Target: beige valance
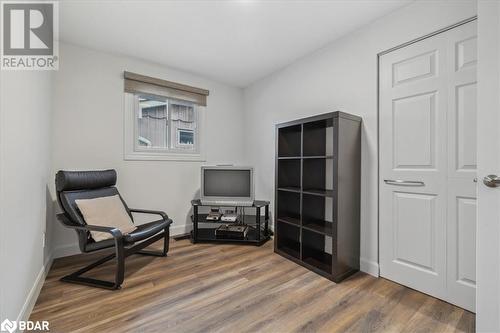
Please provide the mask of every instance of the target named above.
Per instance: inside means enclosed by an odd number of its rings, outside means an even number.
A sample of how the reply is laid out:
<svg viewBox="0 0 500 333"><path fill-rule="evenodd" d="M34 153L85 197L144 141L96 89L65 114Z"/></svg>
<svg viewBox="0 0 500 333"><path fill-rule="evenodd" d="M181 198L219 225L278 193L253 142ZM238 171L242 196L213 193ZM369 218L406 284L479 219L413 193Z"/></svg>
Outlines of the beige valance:
<svg viewBox="0 0 500 333"><path fill-rule="evenodd" d="M125 88L125 92L136 93L142 93L163 96L175 99L178 99L192 102L202 106L207 106L206 98L209 94L209 90L194 87L178 83L165 80L142 75L125 71L124 74Z"/></svg>

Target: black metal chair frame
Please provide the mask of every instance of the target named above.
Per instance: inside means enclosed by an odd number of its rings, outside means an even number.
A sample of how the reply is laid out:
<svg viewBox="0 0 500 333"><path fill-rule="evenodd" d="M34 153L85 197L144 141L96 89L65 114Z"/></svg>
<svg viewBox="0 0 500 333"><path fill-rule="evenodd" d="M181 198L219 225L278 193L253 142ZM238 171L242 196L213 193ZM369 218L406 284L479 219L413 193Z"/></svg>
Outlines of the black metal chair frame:
<svg viewBox="0 0 500 333"><path fill-rule="evenodd" d="M76 230L105 232L109 233L113 236L115 252L86 266L79 270L61 278L60 281L85 285L113 290L120 289L124 279L124 270L125 258L133 254L138 254L150 256L166 257L169 249L169 225L165 228L163 232L157 234L131 247L124 247L123 236L120 230L115 228L99 226L89 225L82 226L72 223L65 213L57 214L58 220L65 226ZM113 282L80 276L83 274L113 259L116 258L116 265L115 278ZM164 242L162 252L146 250L142 249L163 238ZM135 209L130 209L131 212L149 214L153 214L162 215L163 218L171 221L166 214L160 211L156 211Z"/></svg>

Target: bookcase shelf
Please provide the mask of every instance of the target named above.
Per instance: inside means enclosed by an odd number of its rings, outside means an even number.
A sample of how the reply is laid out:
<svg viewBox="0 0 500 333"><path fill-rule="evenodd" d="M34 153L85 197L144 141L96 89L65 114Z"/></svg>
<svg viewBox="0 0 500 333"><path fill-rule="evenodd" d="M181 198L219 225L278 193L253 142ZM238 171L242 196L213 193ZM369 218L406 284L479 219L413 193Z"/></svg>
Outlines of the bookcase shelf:
<svg viewBox="0 0 500 333"><path fill-rule="evenodd" d="M301 188L299 187L280 187L279 186L278 191L283 191L290 192L299 193L301 192Z"/></svg>
<svg viewBox="0 0 500 333"><path fill-rule="evenodd" d="M317 219L313 219L305 220L304 218L302 225L303 228L318 233L325 235L332 235L333 226L333 222L327 221Z"/></svg>
<svg viewBox="0 0 500 333"><path fill-rule="evenodd" d="M299 160L303 157L300 156L289 156L285 157L278 157L278 160L297 160L295 159Z"/></svg>
<svg viewBox="0 0 500 333"><path fill-rule="evenodd" d="M361 118L341 112L334 112L276 125L276 174L275 209L276 223L275 252L334 281L338 282L359 270L359 237L361 134ZM338 204L338 197L342 196L342 205Z"/></svg>
<svg viewBox="0 0 500 333"><path fill-rule="evenodd" d="M318 196L329 197L333 197L333 190L321 189L304 189L303 193L306 194Z"/></svg>
<svg viewBox="0 0 500 333"><path fill-rule="evenodd" d="M296 226L300 226L300 220L299 218L289 217L279 217L277 220L281 222L282 222Z"/></svg>

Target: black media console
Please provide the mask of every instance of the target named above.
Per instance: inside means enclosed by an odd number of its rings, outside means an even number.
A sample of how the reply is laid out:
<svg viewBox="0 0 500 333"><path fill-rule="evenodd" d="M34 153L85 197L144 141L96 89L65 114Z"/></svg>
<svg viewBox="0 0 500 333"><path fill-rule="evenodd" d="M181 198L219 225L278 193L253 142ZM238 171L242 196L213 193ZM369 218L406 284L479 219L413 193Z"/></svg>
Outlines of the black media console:
<svg viewBox="0 0 500 333"><path fill-rule="evenodd" d="M215 206L211 205L203 205L199 199L197 200L192 200L193 214L191 217L193 224L193 229L191 233L191 239L193 243L204 242L220 242L231 243L248 244L260 246L270 239L271 233L268 227L269 221L269 201L255 200L253 206L236 206L218 207L222 209L226 208L236 210L244 213L240 215L236 222L228 222L207 220L209 210ZM247 225L249 229L247 235L242 239L218 238L216 235L216 229L224 224L232 224ZM262 207L264 214L262 216Z"/></svg>

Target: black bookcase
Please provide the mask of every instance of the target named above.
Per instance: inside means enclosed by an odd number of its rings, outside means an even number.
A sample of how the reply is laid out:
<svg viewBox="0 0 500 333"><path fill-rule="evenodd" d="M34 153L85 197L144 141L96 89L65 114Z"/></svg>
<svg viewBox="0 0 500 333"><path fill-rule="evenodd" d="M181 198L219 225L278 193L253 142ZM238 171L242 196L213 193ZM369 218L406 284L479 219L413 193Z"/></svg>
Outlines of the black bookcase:
<svg viewBox="0 0 500 333"><path fill-rule="evenodd" d="M275 228L275 252L334 281L338 282L359 270L360 234L360 188L361 166L361 118L342 112L333 112L280 124L276 126L276 155Z"/></svg>

